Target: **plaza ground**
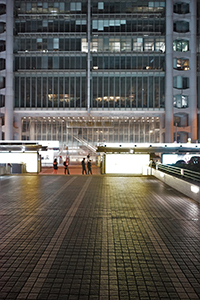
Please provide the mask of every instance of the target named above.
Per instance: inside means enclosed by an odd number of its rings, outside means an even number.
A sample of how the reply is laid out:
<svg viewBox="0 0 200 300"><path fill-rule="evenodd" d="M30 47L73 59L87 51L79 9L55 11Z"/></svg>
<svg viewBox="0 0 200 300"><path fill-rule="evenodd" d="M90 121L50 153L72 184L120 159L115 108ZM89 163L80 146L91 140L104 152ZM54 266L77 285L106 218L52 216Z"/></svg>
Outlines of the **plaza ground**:
<svg viewBox="0 0 200 300"><path fill-rule="evenodd" d="M58 300L67 299L100 299L104 300L131 299L163 299L170 300L199 299L200 289L200 208L197 203L151 176L146 177L138 176L116 176L100 175L90 176L76 175L64 176L59 174L50 176L44 175L32 175L4 176L0 177L0 293L0 299L32 299L53 299Z"/></svg>

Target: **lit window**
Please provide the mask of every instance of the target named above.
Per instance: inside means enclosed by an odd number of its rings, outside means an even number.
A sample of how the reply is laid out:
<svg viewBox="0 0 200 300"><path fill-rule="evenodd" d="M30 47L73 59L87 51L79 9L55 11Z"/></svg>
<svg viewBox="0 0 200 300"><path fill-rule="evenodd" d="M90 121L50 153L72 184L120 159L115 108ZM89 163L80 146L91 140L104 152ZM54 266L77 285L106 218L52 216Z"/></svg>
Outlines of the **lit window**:
<svg viewBox="0 0 200 300"><path fill-rule="evenodd" d="M185 70L183 71L189 70L189 59L181 58L174 58L174 64L173 68L179 70Z"/></svg>
<svg viewBox="0 0 200 300"><path fill-rule="evenodd" d="M188 107L188 96L184 95L177 94L179 95L174 95L174 107L180 108L184 108Z"/></svg>
<svg viewBox="0 0 200 300"><path fill-rule="evenodd" d="M70 11L81 11L81 2L71 2L70 5Z"/></svg>
<svg viewBox="0 0 200 300"><path fill-rule="evenodd" d="M104 9L104 3L102 2L98 2L98 9L100 10Z"/></svg>
<svg viewBox="0 0 200 300"><path fill-rule="evenodd" d="M187 40L175 40L173 43L173 50L179 52L185 52L189 51L189 41Z"/></svg>
<svg viewBox="0 0 200 300"><path fill-rule="evenodd" d="M143 50L143 38L135 38L137 39L133 39L133 51L142 52Z"/></svg>
<svg viewBox="0 0 200 300"><path fill-rule="evenodd" d="M59 38L54 38L53 41L53 49L57 49L55 50L59 49Z"/></svg>
<svg viewBox="0 0 200 300"><path fill-rule="evenodd" d="M82 38L81 45L81 51L84 52L88 52L88 43L86 38Z"/></svg>

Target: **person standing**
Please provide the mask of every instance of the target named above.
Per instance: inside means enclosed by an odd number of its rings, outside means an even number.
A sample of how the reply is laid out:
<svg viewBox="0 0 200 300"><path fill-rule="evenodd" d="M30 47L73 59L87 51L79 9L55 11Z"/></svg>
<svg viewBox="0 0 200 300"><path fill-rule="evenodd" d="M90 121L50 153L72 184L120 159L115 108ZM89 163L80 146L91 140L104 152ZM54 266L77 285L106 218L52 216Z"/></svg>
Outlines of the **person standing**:
<svg viewBox="0 0 200 300"><path fill-rule="evenodd" d="M68 174L69 175L70 175L68 166L68 162L66 161L64 161L64 173L66 176L66 170Z"/></svg>
<svg viewBox="0 0 200 300"><path fill-rule="evenodd" d="M70 160L69 162L69 157L67 154L66 159L63 164L64 164L64 173L66 176L66 170L69 176L70 175L69 170L69 164Z"/></svg>
<svg viewBox="0 0 200 300"><path fill-rule="evenodd" d="M88 160L87 164L88 174L89 176L89 172L92 176L91 164L91 160Z"/></svg>
<svg viewBox="0 0 200 300"><path fill-rule="evenodd" d="M84 176L84 171L87 176L87 173L85 165L85 159L84 157L81 163L82 165L82 173Z"/></svg>
<svg viewBox="0 0 200 300"><path fill-rule="evenodd" d="M58 165L57 160L55 157L53 164L54 172L52 173L57 174Z"/></svg>

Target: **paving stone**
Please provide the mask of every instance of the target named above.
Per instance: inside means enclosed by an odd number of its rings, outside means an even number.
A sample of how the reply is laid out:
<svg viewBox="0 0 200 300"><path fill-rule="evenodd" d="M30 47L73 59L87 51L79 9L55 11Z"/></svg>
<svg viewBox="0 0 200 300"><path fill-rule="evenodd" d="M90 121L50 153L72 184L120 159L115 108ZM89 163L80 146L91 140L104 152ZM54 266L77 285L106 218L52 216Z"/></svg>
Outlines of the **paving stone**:
<svg viewBox="0 0 200 300"><path fill-rule="evenodd" d="M197 203L180 193L168 187L163 183L152 177L116 176L83 176L79 175L63 176L32 175L26 176L0 176L0 299L31 299L60 299L100 299L104 300L131 299L166 299L170 300L199 299L200 289L200 257L199 253L200 245L200 208Z"/></svg>

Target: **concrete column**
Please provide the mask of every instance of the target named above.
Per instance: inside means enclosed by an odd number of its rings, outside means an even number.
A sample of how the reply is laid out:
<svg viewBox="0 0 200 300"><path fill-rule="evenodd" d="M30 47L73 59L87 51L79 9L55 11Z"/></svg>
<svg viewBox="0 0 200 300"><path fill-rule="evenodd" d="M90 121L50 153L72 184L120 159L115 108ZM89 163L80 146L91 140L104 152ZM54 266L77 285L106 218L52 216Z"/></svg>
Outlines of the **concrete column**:
<svg viewBox="0 0 200 300"><path fill-rule="evenodd" d="M35 138L35 136L34 121L32 120L30 120L30 127L29 131L30 129L29 134L30 140L35 140L34 136ZM52 136L51 137L52 139Z"/></svg>
<svg viewBox="0 0 200 300"><path fill-rule="evenodd" d="M21 116L19 115L15 115L14 120L14 124L16 129L15 130L13 138L15 140L21 140L22 138L22 125Z"/></svg>
<svg viewBox="0 0 200 300"><path fill-rule="evenodd" d="M88 114L90 111L90 96L91 98L90 91L90 38L91 18L91 0L88 0L88 4L87 17L87 33L88 47L87 64L87 108Z"/></svg>
<svg viewBox="0 0 200 300"><path fill-rule="evenodd" d="M173 128L174 124L173 117L173 0L167 0L166 3L166 64L165 85L165 142L169 143L174 141L172 140L174 139L173 132Z"/></svg>
<svg viewBox="0 0 200 300"><path fill-rule="evenodd" d="M13 9L14 1L12 0L7 0L6 3L6 79L5 100L5 139L8 140L12 140L13 138L13 107L14 103L13 102L14 98L13 81L13 58L14 60L13 51L13 18L14 20L13 13Z"/></svg>
<svg viewBox="0 0 200 300"><path fill-rule="evenodd" d="M189 110L190 108L189 116L190 134L189 136L194 143L197 139L197 66L197 34L197 7L196 0L190 0L190 10L191 14L190 27L190 49L191 53L190 66L190 76L189 83L190 87L189 104Z"/></svg>
<svg viewBox="0 0 200 300"><path fill-rule="evenodd" d="M0 142L2 139L2 118L0 116Z"/></svg>

